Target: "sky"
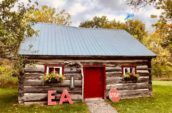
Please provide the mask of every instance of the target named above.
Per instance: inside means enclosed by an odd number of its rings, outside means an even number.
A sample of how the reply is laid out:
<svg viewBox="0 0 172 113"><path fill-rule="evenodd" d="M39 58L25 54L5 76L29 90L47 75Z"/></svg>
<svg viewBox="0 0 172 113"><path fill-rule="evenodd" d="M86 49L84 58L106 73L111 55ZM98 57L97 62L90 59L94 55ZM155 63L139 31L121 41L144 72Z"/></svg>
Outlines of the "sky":
<svg viewBox="0 0 172 113"><path fill-rule="evenodd" d="M39 4L40 5L47 5L56 9L57 10L65 9L68 13L70 13L72 19L72 23L71 26L79 26L80 23L87 20L91 19L95 16L107 16L109 20L113 20L114 19L121 22L125 22L125 18L129 12L134 14L134 17L131 19L138 19L144 22L148 31L152 31L153 30L152 25L154 23L158 20L149 17L153 14L156 15L160 15L161 11L160 11L149 5L145 7L137 9L132 7L128 5L127 4L126 0L36 0ZM28 0L24 0L22 1L26 1Z"/></svg>

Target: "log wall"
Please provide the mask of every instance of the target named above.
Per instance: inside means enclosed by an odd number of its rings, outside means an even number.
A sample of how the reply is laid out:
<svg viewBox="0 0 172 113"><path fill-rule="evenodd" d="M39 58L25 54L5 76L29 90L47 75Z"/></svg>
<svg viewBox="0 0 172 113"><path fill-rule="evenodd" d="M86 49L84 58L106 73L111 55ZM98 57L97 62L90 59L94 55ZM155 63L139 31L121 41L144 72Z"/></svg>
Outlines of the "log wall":
<svg viewBox="0 0 172 113"><path fill-rule="evenodd" d="M39 59L35 60L27 60L27 62L24 69L24 73L21 73L20 77L19 78L19 98L18 96L19 103L27 104L31 104L36 103L34 104L44 103L44 105L47 101L47 94L48 90L53 89L57 91L57 98L59 99L63 89L68 89L69 93L70 93L73 100L82 100L83 98L83 89L84 91L82 84L83 84L82 67L85 65L105 65L106 67L106 96L108 99L108 93L110 89L110 88L114 87L118 89L120 96L122 99L129 98L133 98L147 96L151 96L152 89L151 78L151 69L150 60L145 59L143 60L138 59L126 60L93 60L48 60ZM59 64L64 66L64 74L66 78L62 83L49 84L45 83L44 83L43 79L45 67L43 66L46 64ZM137 73L140 75L138 80L137 83L127 82L123 81L122 70L121 65L135 65ZM70 89L70 77L74 75L75 83L75 87L74 89Z"/></svg>

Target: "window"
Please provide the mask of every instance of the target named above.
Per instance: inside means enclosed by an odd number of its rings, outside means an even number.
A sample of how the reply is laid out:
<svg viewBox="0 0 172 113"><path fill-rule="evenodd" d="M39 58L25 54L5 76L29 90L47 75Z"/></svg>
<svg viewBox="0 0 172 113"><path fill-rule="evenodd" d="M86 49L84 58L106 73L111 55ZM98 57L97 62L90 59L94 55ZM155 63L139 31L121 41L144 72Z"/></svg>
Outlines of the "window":
<svg viewBox="0 0 172 113"><path fill-rule="evenodd" d="M127 73L129 73L136 74L136 70L135 66L123 66L122 69L123 76L124 75Z"/></svg>
<svg viewBox="0 0 172 113"><path fill-rule="evenodd" d="M61 66L46 66L45 69L46 67L46 72L44 73L48 74L52 73L57 74L63 74L63 69L62 71L63 67Z"/></svg>

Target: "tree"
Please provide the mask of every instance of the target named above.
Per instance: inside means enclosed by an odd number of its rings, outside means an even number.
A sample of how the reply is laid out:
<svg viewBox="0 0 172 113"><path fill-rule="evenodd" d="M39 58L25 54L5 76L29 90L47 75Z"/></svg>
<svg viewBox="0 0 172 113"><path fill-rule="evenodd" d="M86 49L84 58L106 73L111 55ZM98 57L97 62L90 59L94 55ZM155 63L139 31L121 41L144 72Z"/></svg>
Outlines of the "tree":
<svg viewBox="0 0 172 113"><path fill-rule="evenodd" d="M145 5L154 3L155 8L160 9L161 9L162 12L160 16L159 17L158 21L153 25L155 28L155 30L153 34L157 34L149 36L153 39L149 40L149 42L155 42L152 40L160 40L160 43L156 44L159 46L156 48L152 48L153 52L154 50L157 55L157 57L158 58L154 59L153 66L153 71L159 72L159 76L160 74L168 76L169 75L172 73L172 22L172 0L136 0L130 0L129 4L136 7L139 6L145 6ZM147 45L148 48L149 46L149 44L145 44ZM157 17L156 15L153 17ZM167 72L171 72L170 74ZM162 62L163 60L163 63L159 63ZM158 73L154 74L157 75ZM166 74L163 74L164 73Z"/></svg>
<svg viewBox="0 0 172 113"><path fill-rule="evenodd" d="M164 48L168 48L170 51L172 56L172 22L171 24L172 20L172 0L157 0L159 1L155 0L129 0L129 4L132 5L136 6L135 7L145 4L145 5L153 3L155 4L155 8L163 10L162 11L162 12L160 16L158 21L153 25L155 28L155 32L159 32L161 36L161 38L163 38L164 39L162 45ZM151 17L158 17L155 15L153 16Z"/></svg>
<svg viewBox="0 0 172 113"><path fill-rule="evenodd" d="M37 22L52 23L58 24L69 25L71 22L71 17L69 13L68 13L64 10L62 10L58 12L56 12L55 8L51 8L47 6L43 6L39 9L35 10L36 9L28 11L26 15L31 19L31 21Z"/></svg>
<svg viewBox="0 0 172 113"><path fill-rule="evenodd" d="M93 19L91 20L86 21L81 23L80 26L80 27L93 28L101 28L116 29L123 29L127 31L131 34L136 38L141 41L146 34L147 34L144 23L140 22L142 21L136 20L129 20L125 23L117 22L115 19L111 21L108 20L106 16L101 16L103 17L93 17Z"/></svg>
<svg viewBox="0 0 172 113"><path fill-rule="evenodd" d="M31 24L33 23L29 23L27 22L27 18L25 15L26 12L30 10L33 10L34 7L31 5L29 4L32 2L28 2L27 7L28 8L24 7L24 3L18 3L18 0L3 0L0 5L0 57L4 57L16 55L17 52L20 44L24 37L30 36L33 35L34 31L31 27ZM14 10L14 7L17 6L17 10Z"/></svg>
<svg viewBox="0 0 172 113"><path fill-rule="evenodd" d="M141 41L143 40L141 39L145 38L143 37L147 35L146 29L145 28L145 24L138 20L129 20L125 23L126 25L126 29L125 27L126 31L127 31L131 34L136 38Z"/></svg>
<svg viewBox="0 0 172 113"><path fill-rule="evenodd" d="M129 0L126 2L130 5L132 5L136 7L139 6L144 6L151 3L156 2L156 0ZM161 1L163 0L158 0Z"/></svg>
<svg viewBox="0 0 172 113"><path fill-rule="evenodd" d="M155 30L156 28L155 32L160 34L161 37L159 38L163 39L161 43L162 47L164 48L168 48L170 51L172 55L172 24L168 23L167 22L164 18L160 18L162 19L158 20L156 24L154 24Z"/></svg>
<svg viewBox="0 0 172 113"><path fill-rule="evenodd" d="M168 18L171 22L172 18L172 0L160 0L156 5L157 10L158 9L162 9L163 10L162 15L162 16L168 20Z"/></svg>
<svg viewBox="0 0 172 113"><path fill-rule="evenodd" d="M154 5L157 9L161 9L163 11L161 15L162 18L162 16L166 18L166 19L170 19L171 21L172 17L172 0L157 0L159 1L155 0L129 0L128 4L136 7L142 6L142 7L147 5L148 4L154 4Z"/></svg>
<svg viewBox="0 0 172 113"><path fill-rule="evenodd" d="M80 26L80 27L91 28L108 28L108 26L106 26L110 23L109 22L106 16L99 17L95 16L92 20L89 20L81 23Z"/></svg>
<svg viewBox="0 0 172 113"><path fill-rule="evenodd" d="M143 43L151 50L158 55L157 56L155 59L154 58L152 63L153 67L153 75L155 75L157 77L161 77L165 76L170 77L171 71L172 73L172 67L171 69L172 63L170 61L170 53L168 49L167 48L163 48L161 45L161 44L163 41L162 37L161 39L161 34L157 32L155 32L153 33L148 36L144 38Z"/></svg>
<svg viewBox="0 0 172 113"><path fill-rule="evenodd" d="M93 19L85 21L85 22L80 23L79 27L80 25L80 27L91 28L102 28L117 29L124 29L125 28L125 24L119 22L118 23L115 19L111 21L110 22L106 16L99 17L95 16L94 18L93 16Z"/></svg>

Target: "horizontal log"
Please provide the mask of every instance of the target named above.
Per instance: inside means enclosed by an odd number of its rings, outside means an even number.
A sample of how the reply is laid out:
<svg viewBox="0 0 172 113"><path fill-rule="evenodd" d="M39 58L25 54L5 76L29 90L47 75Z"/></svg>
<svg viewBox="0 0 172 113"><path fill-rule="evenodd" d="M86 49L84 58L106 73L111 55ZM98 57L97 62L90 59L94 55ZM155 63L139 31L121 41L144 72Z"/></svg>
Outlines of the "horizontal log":
<svg viewBox="0 0 172 113"><path fill-rule="evenodd" d="M31 101L33 102L23 102L24 105L47 105L47 101L35 101L37 102Z"/></svg>
<svg viewBox="0 0 172 113"><path fill-rule="evenodd" d="M35 75L26 75L25 78L26 79L38 80L42 80L44 75L43 76L37 75L39 76Z"/></svg>
<svg viewBox="0 0 172 113"><path fill-rule="evenodd" d="M46 75L42 74L40 74L36 73L36 74L28 73L30 74L26 74L24 75L26 80L30 79L35 80L41 80L44 78L42 77ZM71 78L71 76L73 76L75 80L81 80L82 78L82 77L81 73L67 73L69 74L64 74L66 80L70 80Z"/></svg>
<svg viewBox="0 0 172 113"><path fill-rule="evenodd" d="M24 83L25 86L45 86L43 85L50 86L70 86L70 80L64 80L60 83L44 83L44 81L42 80L32 80L28 79L30 80L25 80ZM75 86L82 86L82 80L75 80L74 83L75 81Z"/></svg>
<svg viewBox="0 0 172 113"><path fill-rule="evenodd" d="M141 89L148 89L149 85L148 82L143 82L145 83L130 83L116 84L111 84L106 86L106 90L108 90L112 88L117 88L119 90L125 90L129 89L127 90Z"/></svg>
<svg viewBox="0 0 172 113"><path fill-rule="evenodd" d="M33 86L36 85L44 85L44 81L43 80L33 79L27 79L29 80L24 80L24 84L25 86L30 85L28 86L33 85Z"/></svg>
<svg viewBox="0 0 172 113"><path fill-rule="evenodd" d="M136 68L144 69L149 67L147 66L149 65L137 65Z"/></svg>
<svg viewBox="0 0 172 113"><path fill-rule="evenodd" d="M107 75L106 73L106 77L121 77L122 75L122 73L114 73L116 74L112 73L108 73Z"/></svg>
<svg viewBox="0 0 172 113"><path fill-rule="evenodd" d="M120 98L122 99L131 98L143 97L147 96L151 96L151 92L147 89L139 89L135 90L118 90ZM108 92L110 91L107 91L106 94L107 98L108 96Z"/></svg>
<svg viewBox="0 0 172 113"><path fill-rule="evenodd" d="M148 63L146 62L119 62L113 63L115 62L109 62L105 63L101 62L102 63L98 65L114 66L118 66L116 65L120 66L125 65L139 65L137 64L141 65L145 65ZM83 65L96 65L96 63L94 62L83 62L85 63L82 62Z"/></svg>
<svg viewBox="0 0 172 113"><path fill-rule="evenodd" d="M149 68L136 68L136 70L152 70Z"/></svg>
<svg viewBox="0 0 172 113"><path fill-rule="evenodd" d="M81 76L81 73L64 73L65 76Z"/></svg>
<svg viewBox="0 0 172 113"><path fill-rule="evenodd" d="M91 64L89 65L94 64L103 64L109 66L116 66L118 64L139 64L146 65L148 61L149 60L133 60L135 59L131 60L69 60L71 59L67 60L58 60L60 59L56 60L49 60L51 59L46 60L42 60L34 59L34 62L41 65L46 64L65 64L67 62L78 62L78 64L82 63L83 64ZM30 61L32 61L31 59Z"/></svg>
<svg viewBox="0 0 172 113"><path fill-rule="evenodd" d="M118 91L121 97L122 96L135 94L141 94L147 92L149 92L149 89L138 89L136 90L120 90Z"/></svg>
<svg viewBox="0 0 172 113"><path fill-rule="evenodd" d="M108 63L104 63L105 66L108 67L117 67L119 65L116 63L111 63L113 64Z"/></svg>
<svg viewBox="0 0 172 113"><path fill-rule="evenodd" d="M39 76L44 76L46 74L42 72L24 72L24 76L28 76L32 75Z"/></svg>
<svg viewBox="0 0 172 113"><path fill-rule="evenodd" d="M139 73L138 72L139 76L144 77L144 76L147 77L152 75L149 73Z"/></svg>
<svg viewBox="0 0 172 113"><path fill-rule="evenodd" d="M122 99L132 99L144 97L151 97L151 95L148 91L147 93L143 93L139 95L131 95L119 97Z"/></svg>
<svg viewBox="0 0 172 113"><path fill-rule="evenodd" d="M119 96L124 99L125 98L136 96L139 96L144 97L146 95L150 95L150 93L148 89L139 89L137 90L131 90L119 91Z"/></svg>
<svg viewBox="0 0 172 113"><path fill-rule="evenodd" d="M69 73L71 72L67 73L64 73L64 75L81 75L81 72L77 72L71 73L73 72Z"/></svg>
<svg viewBox="0 0 172 113"><path fill-rule="evenodd" d="M148 82L149 80L149 76L140 76L138 79L139 82Z"/></svg>
<svg viewBox="0 0 172 113"><path fill-rule="evenodd" d="M121 71L122 68L120 67L106 67L106 72L107 72L110 71L108 72L115 71Z"/></svg>
<svg viewBox="0 0 172 113"><path fill-rule="evenodd" d="M35 101L35 100L39 101L43 100L47 100L47 93L24 93L24 96L22 98L23 101Z"/></svg>
<svg viewBox="0 0 172 113"><path fill-rule="evenodd" d="M70 80L71 78L71 76L73 76L75 80L81 80L82 79L82 75L77 73L78 74L74 74L68 73L70 74L64 74L65 78L65 79Z"/></svg>
<svg viewBox="0 0 172 113"><path fill-rule="evenodd" d="M106 75L116 75L121 74L122 76L122 72L117 72L113 71L115 72L106 72Z"/></svg>
<svg viewBox="0 0 172 113"><path fill-rule="evenodd" d="M122 77L106 77L106 84L121 83L120 82L122 83L123 79Z"/></svg>
<svg viewBox="0 0 172 113"><path fill-rule="evenodd" d="M59 83L46 83L43 85L48 86L54 87L52 86L57 87L55 86L62 87L67 87L65 86L69 87L70 85L70 80L63 80L63 82ZM81 87L82 85L82 80L75 80L74 83L76 87Z"/></svg>
<svg viewBox="0 0 172 113"><path fill-rule="evenodd" d="M45 70L45 66L43 65L34 64L30 65L31 64L26 64L24 70L26 72L44 72Z"/></svg>
<svg viewBox="0 0 172 113"><path fill-rule="evenodd" d="M106 71L106 75L112 76L113 75L122 75L122 71ZM149 74L149 70L147 69L145 70L137 70L136 72L141 75Z"/></svg>
<svg viewBox="0 0 172 113"><path fill-rule="evenodd" d="M56 90L57 93L62 93L63 90L66 89L71 93L74 94L82 94L82 88L80 87L76 87L73 89L68 88L70 87L61 87L47 86L24 86L24 93L47 93L49 89L50 90Z"/></svg>
<svg viewBox="0 0 172 113"><path fill-rule="evenodd" d="M131 82L132 84L132 81L127 81L123 80L123 79L122 75L121 77L108 77L107 75L106 80L107 85L117 83L125 83L129 82L127 83ZM148 82L149 80L149 76L140 76L137 81L137 83L144 82Z"/></svg>
<svg viewBox="0 0 172 113"><path fill-rule="evenodd" d="M149 71L147 70L137 70L136 72L139 74L144 73L145 74L149 74Z"/></svg>
<svg viewBox="0 0 172 113"><path fill-rule="evenodd" d="M44 76L46 74L42 73L26 73L26 71L24 75L25 77L30 76Z"/></svg>
<svg viewBox="0 0 172 113"><path fill-rule="evenodd" d="M41 101L45 100L46 102L48 93L25 93L23 97L22 98L23 101L26 102L32 102L35 101L33 102L37 101ZM74 100L81 100L82 99L82 95L78 94L70 94L71 98ZM56 98L59 99L61 94L56 94Z"/></svg>
<svg viewBox="0 0 172 113"><path fill-rule="evenodd" d="M45 74L45 72L40 70L35 69L31 70L25 70L24 68L24 73L34 73Z"/></svg>
<svg viewBox="0 0 172 113"><path fill-rule="evenodd" d="M120 59L116 60L74 60L70 59L68 60L56 59L58 60L50 59L46 60L45 58L45 60L41 59L37 59L31 60L31 59L28 61L34 61L35 63L42 62L47 62L47 64L49 64L48 62L50 62L51 65L51 63L55 64L56 63L71 62L75 62L73 63L78 62L142 62L140 61L144 62L143 61L147 62L149 60L143 59L144 60L140 59L129 59L131 60L124 59L118 60Z"/></svg>
<svg viewBox="0 0 172 113"><path fill-rule="evenodd" d="M80 73L81 71L81 69L79 68L69 67L65 68L67 67L64 68L64 73Z"/></svg>
<svg viewBox="0 0 172 113"><path fill-rule="evenodd" d="M65 66L64 69L64 71L76 71L81 70L81 69L75 66Z"/></svg>
<svg viewBox="0 0 172 113"><path fill-rule="evenodd" d="M146 92L146 93L139 94L135 94L131 95L120 96L120 99L133 99L143 97L151 97L152 96L150 92ZM110 98L108 96L107 94L107 98Z"/></svg>

